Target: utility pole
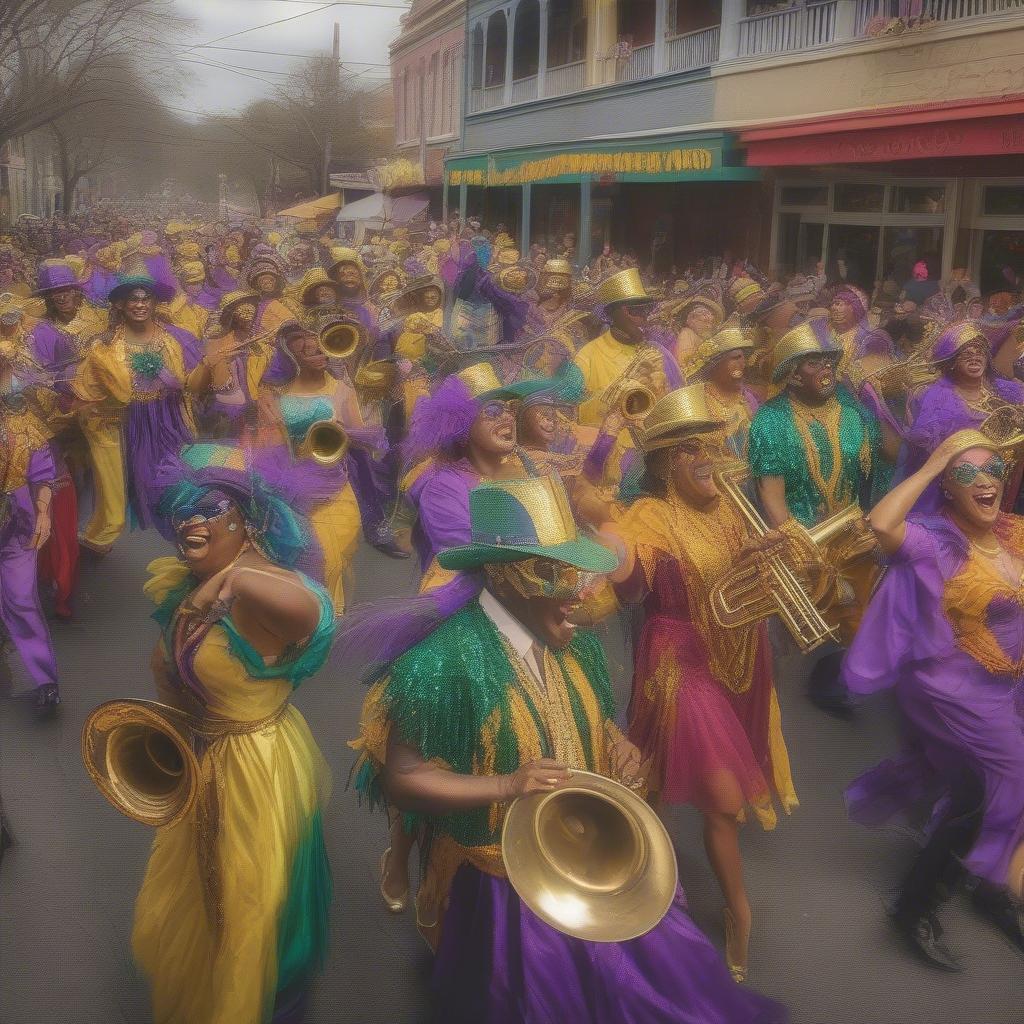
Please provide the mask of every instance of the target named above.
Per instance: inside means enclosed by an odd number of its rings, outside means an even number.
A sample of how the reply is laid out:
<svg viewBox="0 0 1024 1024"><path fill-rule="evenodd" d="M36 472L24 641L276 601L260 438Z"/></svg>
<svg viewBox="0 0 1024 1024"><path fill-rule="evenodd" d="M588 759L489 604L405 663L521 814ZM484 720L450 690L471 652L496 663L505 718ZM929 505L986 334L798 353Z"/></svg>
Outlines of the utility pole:
<svg viewBox="0 0 1024 1024"><path fill-rule="evenodd" d="M333 30L333 51L332 80L330 85L332 112L332 119L338 108L340 96L340 23L335 20ZM325 195L329 193L330 179L329 181L332 142L331 137L331 121L324 125L323 160L321 182L321 194Z"/></svg>

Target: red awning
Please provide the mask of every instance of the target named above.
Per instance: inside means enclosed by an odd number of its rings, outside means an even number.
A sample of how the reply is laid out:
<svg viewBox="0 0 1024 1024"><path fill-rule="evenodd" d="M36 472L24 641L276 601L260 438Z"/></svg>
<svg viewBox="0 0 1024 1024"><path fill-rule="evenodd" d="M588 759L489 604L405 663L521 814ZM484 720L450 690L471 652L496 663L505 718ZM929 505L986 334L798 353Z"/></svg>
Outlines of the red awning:
<svg viewBox="0 0 1024 1024"><path fill-rule="evenodd" d="M875 163L942 157L991 156L1024 153L1024 95L986 100L967 100L848 113L822 119L790 122L740 132L740 144L746 147L747 166L766 167Z"/></svg>

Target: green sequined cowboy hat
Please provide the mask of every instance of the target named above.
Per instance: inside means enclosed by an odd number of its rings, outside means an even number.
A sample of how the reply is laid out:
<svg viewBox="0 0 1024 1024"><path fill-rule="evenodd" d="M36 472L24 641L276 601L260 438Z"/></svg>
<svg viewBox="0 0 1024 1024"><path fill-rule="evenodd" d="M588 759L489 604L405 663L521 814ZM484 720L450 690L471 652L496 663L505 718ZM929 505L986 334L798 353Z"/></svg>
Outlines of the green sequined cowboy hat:
<svg viewBox="0 0 1024 1024"><path fill-rule="evenodd" d="M579 533L562 482L555 475L523 479L495 481L482 484L470 492L471 543L440 551L436 559L443 568L455 570L477 569L488 563L512 562L532 557L541 557L564 563L585 571L600 573L609 572L616 568L618 560L611 551Z"/></svg>
<svg viewBox="0 0 1024 1024"><path fill-rule="evenodd" d="M464 368L454 375L466 386L472 398L480 402L495 400L523 400L537 392L550 389L552 384L550 379L523 380L509 384L503 384L491 363L481 362Z"/></svg>

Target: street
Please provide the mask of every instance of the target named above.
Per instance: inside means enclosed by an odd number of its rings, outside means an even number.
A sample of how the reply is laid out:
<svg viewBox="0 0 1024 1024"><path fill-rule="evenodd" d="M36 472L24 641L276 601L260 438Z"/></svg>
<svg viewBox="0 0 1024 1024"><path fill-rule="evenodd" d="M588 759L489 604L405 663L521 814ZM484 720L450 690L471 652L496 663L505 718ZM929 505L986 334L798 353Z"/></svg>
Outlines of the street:
<svg viewBox="0 0 1024 1024"><path fill-rule="evenodd" d="M0 788L18 843L0 867L0 1024L138 1024L149 1019L145 981L133 968L130 951L131 914L152 837L146 829L117 814L99 795L82 766L79 749L81 724L94 705L110 698L152 696L147 664L156 634L142 590L148 560L170 552L154 533L127 536L105 561L83 567L77 618L52 627L62 672L63 704L55 720L36 721L26 700L0 702ZM951 944L966 959L967 971L961 976L939 974L913 959L887 925L883 906L913 850L911 839L893 832L870 832L845 820L842 785L896 746L891 709L884 699L860 709L854 723L835 722L809 705L803 696L802 673L792 659L780 667L778 680L786 733L801 807L770 835L749 824L742 837L755 919L749 984L791 1006L794 1024L1009 1024L1021 1021L1021 956L973 914L962 895L942 911ZM412 913L388 916L377 893L378 860L385 843L386 820L361 808L346 784L353 757L345 742L355 734L364 687L334 667L307 681L295 696L334 772L335 790L324 822L335 881L331 956L315 990L309 1021L315 1024L414 1024L428 1019L429 951L416 932ZM722 947L721 900L703 853L698 815L687 809L672 816L682 878L696 922ZM363 547L356 562L357 600L413 591L415 565L387 560ZM613 623L607 637L620 708L624 708L627 684L620 628ZM17 693L27 685L15 657L9 654L0 685Z"/></svg>

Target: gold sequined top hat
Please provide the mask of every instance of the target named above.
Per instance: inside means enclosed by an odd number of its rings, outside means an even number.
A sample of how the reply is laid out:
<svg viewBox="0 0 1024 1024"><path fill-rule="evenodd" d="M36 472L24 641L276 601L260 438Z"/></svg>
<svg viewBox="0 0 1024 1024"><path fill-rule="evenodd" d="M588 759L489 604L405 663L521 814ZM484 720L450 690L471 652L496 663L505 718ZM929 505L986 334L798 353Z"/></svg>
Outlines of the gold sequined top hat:
<svg viewBox="0 0 1024 1024"><path fill-rule="evenodd" d="M560 257L556 257L547 260L544 264L542 270L542 277L555 276L565 276L571 279L573 275L573 270L572 266L568 260Z"/></svg>
<svg viewBox="0 0 1024 1024"><path fill-rule="evenodd" d="M305 273L299 284L299 293L301 302L305 305L311 305L309 298L310 293L319 286L329 286L336 289L337 284L322 267L314 267Z"/></svg>
<svg viewBox="0 0 1024 1024"><path fill-rule="evenodd" d="M258 292L240 289L227 292L221 297L217 312L217 316L221 326L226 328L229 324L231 314L237 306L245 302L258 303L260 297Z"/></svg>
<svg viewBox="0 0 1024 1024"><path fill-rule="evenodd" d="M469 495L471 543L439 551L436 559L444 569L471 570L486 564L514 561L539 556L568 564L590 572L609 572L617 566L617 558L610 550L579 533L563 485L556 475L489 482L474 488Z"/></svg>
<svg viewBox="0 0 1024 1024"><path fill-rule="evenodd" d="M688 381L697 378L721 357L731 352L739 350L750 351L755 347L752 332L736 323L729 323L697 348L690 360L686 363L685 374Z"/></svg>
<svg viewBox="0 0 1024 1024"><path fill-rule="evenodd" d="M694 384L669 392L658 401L644 420L639 433L639 445L645 454L661 448L672 447L684 437L692 434L709 432L724 426L724 421L712 413L707 403L706 395L702 384Z"/></svg>
<svg viewBox="0 0 1024 1024"><path fill-rule="evenodd" d="M331 270L343 263L351 263L358 267L362 273L364 269L363 261L358 252L354 249L347 247L336 246L330 248L327 269Z"/></svg>
<svg viewBox="0 0 1024 1024"><path fill-rule="evenodd" d="M597 303L606 307L624 303L646 303L654 301L642 282L638 268L628 268L607 277L596 286L594 296Z"/></svg>
<svg viewBox="0 0 1024 1024"><path fill-rule="evenodd" d="M807 320L793 327L782 336L772 350L772 381L777 384L799 359L813 355L824 355L838 359L842 356L842 350L837 345L827 317L816 317Z"/></svg>
<svg viewBox="0 0 1024 1024"><path fill-rule="evenodd" d="M486 396L491 397L505 390L492 364L485 362L479 362L466 367L455 374L466 386L473 398L479 399Z"/></svg>

